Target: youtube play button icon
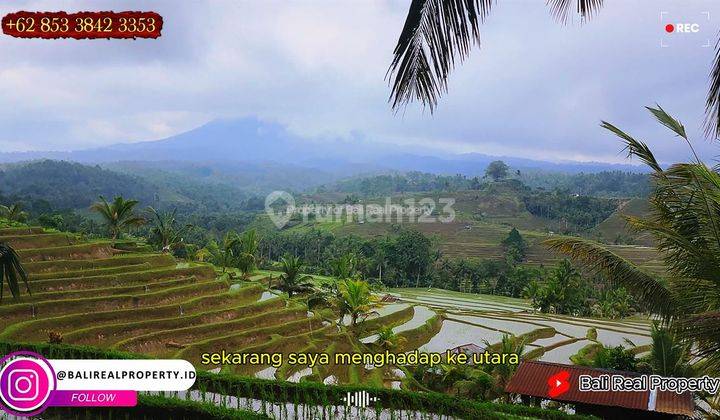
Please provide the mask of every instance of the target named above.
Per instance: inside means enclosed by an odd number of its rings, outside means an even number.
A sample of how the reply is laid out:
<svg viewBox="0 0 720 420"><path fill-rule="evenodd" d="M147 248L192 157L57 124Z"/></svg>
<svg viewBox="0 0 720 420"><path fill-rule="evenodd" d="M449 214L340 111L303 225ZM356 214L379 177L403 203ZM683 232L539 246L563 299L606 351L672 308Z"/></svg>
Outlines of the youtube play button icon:
<svg viewBox="0 0 720 420"><path fill-rule="evenodd" d="M567 392L570 388L570 381L569 383L570 374L567 370L563 370L549 377L547 381L548 387L548 394L550 398L555 398Z"/></svg>

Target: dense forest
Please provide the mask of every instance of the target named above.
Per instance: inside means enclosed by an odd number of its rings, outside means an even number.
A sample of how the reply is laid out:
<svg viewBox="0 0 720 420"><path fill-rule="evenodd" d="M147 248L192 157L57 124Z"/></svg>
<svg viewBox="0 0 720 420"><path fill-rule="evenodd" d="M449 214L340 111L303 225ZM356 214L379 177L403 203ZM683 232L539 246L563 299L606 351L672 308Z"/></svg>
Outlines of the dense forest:
<svg viewBox="0 0 720 420"><path fill-rule="evenodd" d="M609 217L617 208L619 204L618 200L570 194L556 190L552 192L533 191L523 195L523 200L528 211L534 215L564 222L568 225L577 226L586 229L590 229Z"/></svg>
<svg viewBox="0 0 720 420"><path fill-rule="evenodd" d="M145 177L72 162L47 160L41 160L26 163L3 165L0 169L0 194L23 202L30 209L36 206L49 206L55 210L86 209L100 195L111 197L118 195L135 198L143 204L163 208L176 208L183 214L201 210L210 212L243 210L249 208L263 209L262 201L225 184L200 182L187 177L156 171L153 177ZM36 212L43 211L39 207Z"/></svg>
<svg viewBox="0 0 720 420"><path fill-rule="evenodd" d="M364 239L353 235L337 236L332 233L315 229L306 231L267 233L261 236L258 248L261 264L269 268L286 254L300 257L309 273L336 276L336 262L343 257L352 260L352 268L360 277L374 281L384 287L432 287L465 292L529 298L536 307L545 312L600 316L614 318L626 316L639 308L623 288L613 290L601 276L582 280L579 271L566 261L555 267L531 267L523 265L527 244L516 229L511 229L502 243L505 252L504 259L456 259L444 257L432 239L415 230L398 227L394 234L379 238Z"/></svg>
<svg viewBox="0 0 720 420"><path fill-rule="evenodd" d="M619 171L605 171L593 173L566 174L541 171L524 171L521 178L522 182L532 188L539 188L547 190L558 190L580 195L599 197L621 198L640 197L646 197L652 192L650 177L647 173L635 173Z"/></svg>
<svg viewBox="0 0 720 420"><path fill-rule="evenodd" d="M450 176L416 172L387 174L365 177L357 177L344 180L329 186L319 187L318 192L343 192L364 197L374 197L383 195L412 192L447 191L474 190L480 189L484 184L502 179L516 179L531 188L552 191L556 190L571 194L613 198L646 197L650 191L650 179L647 174L616 171L604 171L596 173L587 173L572 174L538 171L519 171L507 167L499 173L487 173L485 177L469 177L459 174Z"/></svg>

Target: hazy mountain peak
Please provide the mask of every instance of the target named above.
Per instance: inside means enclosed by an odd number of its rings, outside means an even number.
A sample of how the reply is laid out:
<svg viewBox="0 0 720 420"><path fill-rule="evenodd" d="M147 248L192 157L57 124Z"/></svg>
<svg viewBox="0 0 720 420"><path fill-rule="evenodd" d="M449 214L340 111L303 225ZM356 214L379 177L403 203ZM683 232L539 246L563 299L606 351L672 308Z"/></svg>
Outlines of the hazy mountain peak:
<svg viewBox="0 0 720 420"><path fill-rule="evenodd" d="M555 163L508 157L501 158L480 154L448 155L417 148L410 153L404 148L366 138L360 133L354 133L352 142L339 139L320 139L301 137L291 132L282 124L262 120L254 116L240 118L214 120L191 130L160 140L126 143L91 149L69 152L50 152L0 153L0 161L8 162L42 158L61 159L85 162L149 161L210 162L223 162L246 165L272 162L276 164L301 166L344 175L392 170L409 171L414 170L442 174L462 174L470 176L480 175L491 160L502 159L515 168L531 168L570 172L595 172L603 170L638 170L631 165L615 165L600 163L583 163L571 162Z"/></svg>

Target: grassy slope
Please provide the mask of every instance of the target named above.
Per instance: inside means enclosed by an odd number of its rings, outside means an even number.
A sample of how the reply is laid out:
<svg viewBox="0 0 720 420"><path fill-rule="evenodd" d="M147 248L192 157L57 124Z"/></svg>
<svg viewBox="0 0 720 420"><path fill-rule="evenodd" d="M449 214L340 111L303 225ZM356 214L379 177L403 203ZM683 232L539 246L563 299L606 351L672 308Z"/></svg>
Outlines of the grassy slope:
<svg viewBox="0 0 720 420"><path fill-rule="evenodd" d="M623 215L640 217L646 215L649 210L648 202L644 199L632 199L624 204L621 208L596 227L592 233L600 240L610 243L614 243L618 239L631 243L643 246L652 246L653 242L651 238L646 235L633 233L628 227Z"/></svg>

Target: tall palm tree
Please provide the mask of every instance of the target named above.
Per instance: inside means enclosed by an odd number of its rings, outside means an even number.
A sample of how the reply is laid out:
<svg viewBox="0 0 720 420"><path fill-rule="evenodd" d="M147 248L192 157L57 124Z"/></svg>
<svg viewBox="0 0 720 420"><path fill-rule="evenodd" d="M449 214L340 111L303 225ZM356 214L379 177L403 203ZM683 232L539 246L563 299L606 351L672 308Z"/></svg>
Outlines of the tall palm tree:
<svg viewBox="0 0 720 420"><path fill-rule="evenodd" d="M20 261L19 257L14 249L5 243L0 243L0 302L2 301L4 290L4 285L6 282L14 299L20 296L20 279L24 284L29 295L31 294L27 275Z"/></svg>
<svg viewBox="0 0 720 420"><path fill-rule="evenodd" d="M238 252L236 264L238 268L242 273L245 278L256 268L257 260L258 240L256 230L252 229L245 232L239 240L238 248Z"/></svg>
<svg viewBox="0 0 720 420"><path fill-rule="evenodd" d="M392 108L396 111L412 101L420 101L433 112L437 106L438 100L448 89L447 80L456 63L462 63L475 45L480 45L480 26L488 16L496 0L412 0L405 22L393 52L394 57L388 70L391 88L390 101ZM716 43L714 60L710 75L710 83L706 99L706 114L705 129L708 136L720 136L720 41ZM567 23L575 14L583 22L594 16L603 6L604 0L546 0L552 16L561 23Z"/></svg>
<svg viewBox="0 0 720 420"><path fill-rule="evenodd" d="M203 259L207 256L211 256L213 264L220 266L222 270L222 274L226 273L228 267L233 267L236 263L236 248L240 242L240 238L236 232L232 231L228 231L223 238L222 242L219 244L214 240L209 241L206 247L199 251L196 255Z"/></svg>
<svg viewBox="0 0 720 420"><path fill-rule="evenodd" d="M300 258L292 255L287 255L282 257L280 263L282 273L279 278L280 282L279 288L288 293L288 297L292 297L296 293L300 293L313 290L312 277L301 273L304 267L304 265Z"/></svg>
<svg viewBox="0 0 720 420"><path fill-rule="evenodd" d="M176 209L171 212L161 212L149 206L148 210L151 215L153 223L150 233L149 242L157 247L164 253L168 253L183 246L184 236L192 226L188 224L181 227L176 218Z"/></svg>
<svg viewBox="0 0 720 420"><path fill-rule="evenodd" d="M115 240L119 238L123 232L132 227L140 226L145 223L145 219L134 214L134 209L139 202L136 200L126 200L121 196L116 196L110 204L103 196L99 196L100 200L92 205L90 209L98 213L103 217L104 221L107 226L112 239Z"/></svg>
<svg viewBox="0 0 720 420"><path fill-rule="evenodd" d="M9 206L0 205L0 216L7 219L11 221L22 222L26 222L28 215L28 213L22 210L22 206L20 203L16 203Z"/></svg>
<svg viewBox="0 0 720 420"><path fill-rule="evenodd" d="M544 242L553 249L562 252L587 267L590 271L602 274L617 286L622 286L635 296L647 309L660 316L665 323L671 326L679 338L693 345L700 356L705 358L703 369L710 374L720 373L720 274L720 174L717 167L711 169L695 155L695 162L675 164L666 169L662 168L647 145L607 122L602 122L602 126L621 138L631 156L636 156L651 168L654 190L649 198L651 212L643 218L626 216L627 221L634 230L651 234L666 265L667 274L662 278L644 271L631 262L619 256L600 244L577 238L553 238ZM649 110L660 123L668 128L694 151L682 124L658 106Z"/></svg>

